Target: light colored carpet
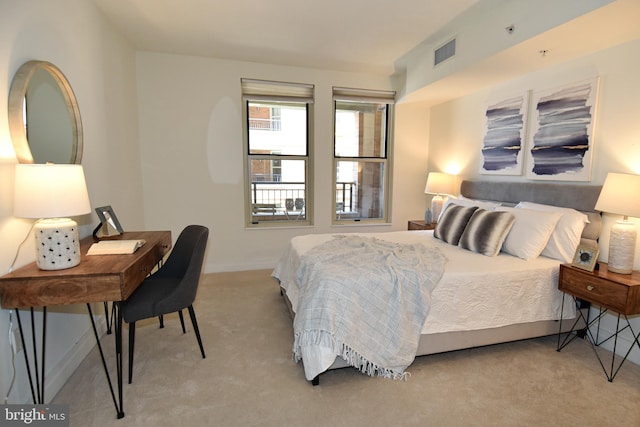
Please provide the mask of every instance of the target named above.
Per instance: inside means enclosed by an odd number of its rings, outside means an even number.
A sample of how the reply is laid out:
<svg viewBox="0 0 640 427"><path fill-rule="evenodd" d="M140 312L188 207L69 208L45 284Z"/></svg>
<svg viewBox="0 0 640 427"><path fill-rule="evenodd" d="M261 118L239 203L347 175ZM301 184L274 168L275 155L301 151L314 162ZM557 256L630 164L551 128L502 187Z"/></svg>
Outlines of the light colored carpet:
<svg viewBox="0 0 640 427"><path fill-rule="evenodd" d="M556 338L550 337L417 358L409 368L410 378L405 382L366 377L350 367L323 374L319 387L313 387L304 378L302 368L291 359L292 323L278 287L264 271L210 274L203 277L195 307L207 355L202 359L187 315L188 332L183 336L177 315L165 318L165 329L159 329L157 321L139 322L137 329L133 385L124 385L125 418L117 420L97 350L92 351L52 402L70 404L70 426L127 426L368 426L640 426L640 366L627 362L613 382L608 382L588 343L578 339L560 353L555 350ZM105 336L102 341L110 362L114 368L113 336Z"/></svg>

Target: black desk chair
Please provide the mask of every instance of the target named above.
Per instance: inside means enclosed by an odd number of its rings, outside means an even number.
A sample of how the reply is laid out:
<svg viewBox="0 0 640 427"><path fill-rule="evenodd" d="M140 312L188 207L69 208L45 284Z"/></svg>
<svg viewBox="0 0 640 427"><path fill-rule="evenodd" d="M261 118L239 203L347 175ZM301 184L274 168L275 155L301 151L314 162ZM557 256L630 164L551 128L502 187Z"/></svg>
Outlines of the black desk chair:
<svg viewBox="0 0 640 427"><path fill-rule="evenodd" d="M189 225L180 234L172 251L163 266L155 273L148 277L128 299L122 303L122 310L123 320L129 324L129 373L128 382L132 383L132 371L135 337L135 321L156 317L161 317L165 314L179 312L183 333L185 332L184 320L181 311L187 307L191 319L202 356L206 358L192 303L195 299L200 278L209 231L207 227L196 225Z"/></svg>

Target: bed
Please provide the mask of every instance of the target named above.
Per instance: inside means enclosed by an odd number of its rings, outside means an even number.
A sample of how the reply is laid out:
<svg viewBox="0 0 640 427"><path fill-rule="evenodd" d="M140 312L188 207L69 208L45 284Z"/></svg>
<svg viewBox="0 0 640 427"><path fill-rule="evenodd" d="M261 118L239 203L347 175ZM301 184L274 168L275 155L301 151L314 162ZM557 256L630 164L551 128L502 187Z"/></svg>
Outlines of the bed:
<svg viewBox="0 0 640 427"><path fill-rule="evenodd" d="M600 186L569 184L462 181L459 199L449 201L435 230L370 233L311 234L293 237L272 274L279 284L294 321L294 357L303 364L306 379L317 385L321 374L327 370L351 366L366 374L405 379L407 368L415 357L554 334L558 333L560 315L569 320L578 318L573 300L563 298L557 287L559 264L570 261L577 243L596 245L601 227L601 216L593 210L600 191ZM583 328L584 323L561 322L566 327Z"/></svg>

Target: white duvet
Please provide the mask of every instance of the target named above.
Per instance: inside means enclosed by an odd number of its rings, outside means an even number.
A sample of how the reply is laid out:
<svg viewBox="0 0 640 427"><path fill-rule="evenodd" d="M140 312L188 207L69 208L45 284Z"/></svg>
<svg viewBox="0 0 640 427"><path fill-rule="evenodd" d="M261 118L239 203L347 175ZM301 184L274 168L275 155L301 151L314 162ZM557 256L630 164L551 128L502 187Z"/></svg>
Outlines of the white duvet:
<svg viewBox="0 0 640 427"><path fill-rule="evenodd" d="M559 319L561 314L562 294L557 288L559 261L544 257L527 261L502 253L495 257L488 257L450 245L434 238L432 231L402 231L382 233L358 233L362 235L399 243L418 243L439 248L448 260L443 276L431 294L431 308L422 329L423 334L492 328L512 324ZM312 248L333 238L333 234L297 236L293 238L272 274L286 291L295 313L299 308L300 285L296 281L296 273L300 264L300 257ZM301 350L306 379L311 380L331 366L337 354L325 348L313 346ZM569 299L565 299L564 318L575 317L575 306Z"/></svg>
<svg viewBox="0 0 640 427"><path fill-rule="evenodd" d="M297 311L294 321L294 341L293 350L296 360L302 359L302 348L312 346L321 346L331 349L350 365L369 375L378 375L390 378L404 378L404 371L414 360L418 346L421 329L427 316L430 304L430 294L441 278L447 260L437 248L429 248L421 244L403 244L350 234L339 236L306 252L300 259L297 280L302 287Z"/></svg>

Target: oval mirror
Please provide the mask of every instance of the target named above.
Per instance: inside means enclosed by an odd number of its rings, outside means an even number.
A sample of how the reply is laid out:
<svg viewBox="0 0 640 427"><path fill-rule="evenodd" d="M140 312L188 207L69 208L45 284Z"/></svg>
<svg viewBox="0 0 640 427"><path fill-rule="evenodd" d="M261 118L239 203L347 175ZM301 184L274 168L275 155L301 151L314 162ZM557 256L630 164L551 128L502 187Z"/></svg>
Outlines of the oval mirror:
<svg viewBox="0 0 640 427"><path fill-rule="evenodd" d="M62 72L54 65L45 61L29 61L22 65L14 76L9 93L8 114L10 132L17 158L20 163L40 163L81 164L83 142L81 118L76 98L68 81Z"/></svg>

